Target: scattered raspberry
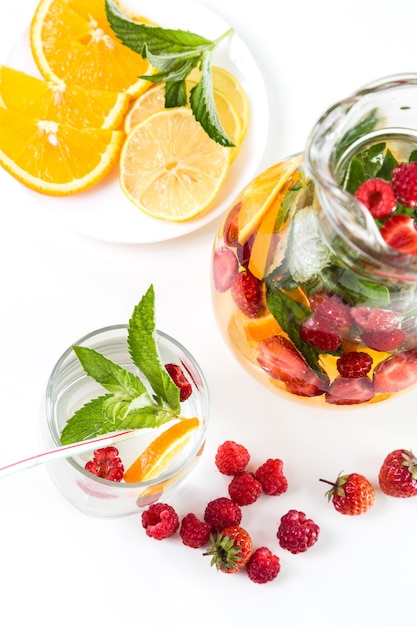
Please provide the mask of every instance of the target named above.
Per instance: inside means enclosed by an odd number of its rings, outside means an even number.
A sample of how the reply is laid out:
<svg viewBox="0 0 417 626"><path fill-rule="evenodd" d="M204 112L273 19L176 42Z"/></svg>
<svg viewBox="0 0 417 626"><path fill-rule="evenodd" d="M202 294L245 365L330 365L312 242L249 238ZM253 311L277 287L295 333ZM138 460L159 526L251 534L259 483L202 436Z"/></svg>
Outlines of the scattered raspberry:
<svg viewBox="0 0 417 626"><path fill-rule="evenodd" d="M391 180L391 185L396 198L399 202L407 207L417 207L417 162L412 162L410 163L399 163L393 168Z"/></svg>
<svg viewBox="0 0 417 626"><path fill-rule="evenodd" d="M381 236L388 245L402 253L417 255L417 231L415 221L410 217L403 214L395 214L387 220L381 228L380 231Z"/></svg>
<svg viewBox="0 0 417 626"><path fill-rule="evenodd" d="M398 328L391 331L366 331L362 333L361 338L362 342L367 346L377 351L386 352L391 352L400 346L403 342L405 338L405 332Z"/></svg>
<svg viewBox="0 0 417 626"><path fill-rule="evenodd" d="M148 509L142 513L142 525L145 530L147 535L157 540L162 540L175 534L179 527L179 519L177 514L173 507L165 503L156 503L151 505L150 505Z"/></svg>
<svg viewBox="0 0 417 626"><path fill-rule="evenodd" d="M265 296L263 289L263 283L258 279L247 269L236 274L232 282L231 289L232 297L235 304L245 315L251 318L258 318L265 314L266 308Z"/></svg>
<svg viewBox="0 0 417 626"><path fill-rule="evenodd" d="M320 294L314 294L310 300L310 305L319 319L336 328L350 327L351 323L350 307L346 304L337 296L321 292Z"/></svg>
<svg viewBox="0 0 417 626"><path fill-rule="evenodd" d="M200 521L195 514L189 512L182 520L180 530L180 535L184 545L194 548L199 548L204 546L210 541L211 526L205 522Z"/></svg>
<svg viewBox="0 0 417 626"><path fill-rule="evenodd" d="M249 577L252 581L259 584L263 584L271 581L277 577L280 571L280 559L275 555L266 547L261 547L253 552L247 564L246 570Z"/></svg>
<svg viewBox="0 0 417 626"><path fill-rule="evenodd" d="M307 518L304 513L292 509L288 513L281 517L279 528L278 526L277 536L280 546L294 554L304 552L315 544L318 538L320 529L318 525L312 520Z"/></svg>
<svg viewBox="0 0 417 626"><path fill-rule="evenodd" d="M220 531L227 526L235 526L240 524L242 517L242 513L239 506L229 498L225 497L219 497L209 502L206 507L204 515L204 521L209 524L212 529L216 531Z"/></svg>
<svg viewBox="0 0 417 626"><path fill-rule="evenodd" d="M342 343L342 337L340 333L336 328L331 326L314 313L306 321L302 323L300 329L302 339L312 346L322 351L329 352L336 352Z"/></svg>
<svg viewBox="0 0 417 626"><path fill-rule="evenodd" d="M364 352L356 352L354 351L345 353L337 360L336 365L338 371L342 377L349 378L359 378L367 375L371 369L373 364L373 360L371 356Z"/></svg>
<svg viewBox="0 0 417 626"><path fill-rule="evenodd" d="M217 468L222 474L232 476L244 470L246 467L250 459L250 455L246 447L233 441L227 440L218 447L215 459L215 464Z"/></svg>
<svg viewBox="0 0 417 626"><path fill-rule="evenodd" d="M370 179L361 184L354 195L359 201L367 207L373 217L377 219L381 219L386 217L392 213L396 207L396 199L391 185L387 182L379 178L373 178L375 179Z"/></svg>
<svg viewBox="0 0 417 626"><path fill-rule="evenodd" d="M250 505L254 503L262 492L262 485L251 473L244 471L234 476L231 481L228 487L228 491L231 499L240 506Z"/></svg>
<svg viewBox="0 0 417 626"><path fill-rule="evenodd" d="M88 461L85 466L85 469L97 476L114 482L121 482L124 474L124 467L120 458L119 455L118 449L112 446L108 446L94 451L93 460Z"/></svg>
<svg viewBox="0 0 417 626"><path fill-rule="evenodd" d="M192 392L192 385L185 376L183 371L180 366L175 364L170 363L165 365L165 368L175 384L180 390L180 402L184 402L191 396Z"/></svg>
<svg viewBox="0 0 417 626"><path fill-rule="evenodd" d="M280 495L287 491L288 485L287 479L283 472L283 461L280 459L269 459L257 469L255 473L255 478L261 483L263 491L266 495Z"/></svg>
<svg viewBox="0 0 417 626"><path fill-rule="evenodd" d="M216 250L213 256L212 269L214 286L218 292L223 293L227 291L231 287L233 280L237 273L238 269L238 261L233 251L225 247Z"/></svg>

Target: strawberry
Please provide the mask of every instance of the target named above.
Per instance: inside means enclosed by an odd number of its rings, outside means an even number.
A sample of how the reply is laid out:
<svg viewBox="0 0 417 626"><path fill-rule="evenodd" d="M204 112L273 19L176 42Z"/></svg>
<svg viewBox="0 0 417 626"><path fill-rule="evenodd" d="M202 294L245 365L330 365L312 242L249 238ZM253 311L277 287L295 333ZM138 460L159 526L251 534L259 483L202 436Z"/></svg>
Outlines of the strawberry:
<svg viewBox="0 0 417 626"><path fill-rule="evenodd" d="M310 397L320 395L325 391L328 385L328 380L319 378L309 366L302 356L295 347L286 337L276 335L267 339L259 343L257 358L259 365L273 378L284 382L289 391L298 395Z"/></svg>
<svg viewBox="0 0 417 626"><path fill-rule="evenodd" d="M266 310L266 304L262 281L258 279L247 269L236 274L231 284L231 291L233 300L236 306L247 316L251 318L258 318L265 314Z"/></svg>
<svg viewBox="0 0 417 626"><path fill-rule="evenodd" d="M223 293L227 291L231 286L234 278L238 270L238 261L233 251L225 247L221 247L214 252L212 264L213 281L215 287L218 292Z"/></svg>
<svg viewBox="0 0 417 626"><path fill-rule="evenodd" d="M338 405L349 405L360 404L369 401L375 396L375 392L372 380L366 376L355 378L351 378L339 376L334 379L326 393L325 399L327 403Z"/></svg>
<svg viewBox="0 0 417 626"><path fill-rule="evenodd" d="M226 244L230 246L236 246L238 242L238 217L241 206L241 202L238 202L228 213L226 216L225 221L223 228L223 239Z"/></svg>
<svg viewBox="0 0 417 626"><path fill-rule="evenodd" d="M396 198L399 202L407 207L417 207L417 164L415 161L410 163L402 163L396 164L392 171L391 184Z"/></svg>
<svg viewBox="0 0 417 626"><path fill-rule="evenodd" d="M395 210L396 206L396 199L393 191L389 183L379 178L373 178L375 179L370 179L361 184L354 195L363 204L364 204L374 218L379 219L385 218Z"/></svg>
<svg viewBox="0 0 417 626"><path fill-rule="evenodd" d="M390 393L400 391L417 383L417 348L409 351L396 354L389 357L382 361L375 367L373 375L374 388L377 393Z"/></svg>
<svg viewBox="0 0 417 626"><path fill-rule="evenodd" d="M359 352L353 351L344 353L337 361L336 364L337 369L341 376L347 378L359 378L367 375L372 368L373 360L370 355L364 352Z"/></svg>
<svg viewBox="0 0 417 626"><path fill-rule="evenodd" d="M252 553L252 541L248 532L240 526L227 526L214 536L211 537L211 548L203 554L212 557L210 565L215 566L218 571L230 574L236 573L245 567Z"/></svg>
<svg viewBox="0 0 417 626"><path fill-rule="evenodd" d="M395 214L386 221L380 230L381 236L388 245L402 253L415 255L417 252L417 232L414 220L409 216L402 214Z"/></svg>
<svg viewBox="0 0 417 626"><path fill-rule="evenodd" d="M326 480L321 479L319 480L333 486L326 494L329 501L331 500L335 509L340 513L346 515L359 515L366 512L373 506L375 499L375 490L366 477L356 473L339 475L335 483L332 483Z"/></svg>
<svg viewBox="0 0 417 626"><path fill-rule="evenodd" d="M318 539L320 528L313 520L309 519L303 512L292 509L282 516L280 522L277 533L278 540L281 547L289 551L293 554L301 553L306 551L315 544Z"/></svg>
<svg viewBox="0 0 417 626"><path fill-rule="evenodd" d="M395 497L408 498L408 497L417 496L417 459L413 453L404 449L398 449L389 453L384 460L380 469L378 477L380 488L387 495Z"/></svg>
<svg viewBox="0 0 417 626"><path fill-rule="evenodd" d="M310 345L321 351L328 352L336 352L340 347L342 343L342 337L338 329L329 324L327 320L314 313L306 321L301 324L300 331L302 339Z"/></svg>
<svg viewBox="0 0 417 626"><path fill-rule="evenodd" d="M401 345L405 338L405 332L398 328L388 331L364 331L361 336L361 340L365 345L374 350L382 352L389 352L393 351Z"/></svg>
<svg viewBox="0 0 417 626"><path fill-rule="evenodd" d="M186 400L191 396L192 392L192 386L186 377L182 369L178 364L169 363L165 364L165 368L173 381L180 391L180 402L184 402Z"/></svg>

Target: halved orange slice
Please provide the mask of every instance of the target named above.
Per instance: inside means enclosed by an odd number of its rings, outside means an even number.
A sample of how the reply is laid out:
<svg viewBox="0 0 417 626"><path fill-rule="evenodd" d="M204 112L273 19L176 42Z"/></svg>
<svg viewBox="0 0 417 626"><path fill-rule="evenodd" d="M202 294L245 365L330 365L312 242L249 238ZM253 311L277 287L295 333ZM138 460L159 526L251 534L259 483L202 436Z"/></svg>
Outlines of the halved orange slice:
<svg viewBox="0 0 417 626"><path fill-rule="evenodd" d="M162 473L187 444L195 430L198 428L200 423L197 417L184 419L176 423L164 431L150 443L140 455L125 472L124 479L127 483L141 482L149 480Z"/></svg>
<svg viewBox="0 0 417 626"><path fill-rule="evenodd" d="M33 56L41 74L48 80L56 81L60 80L83 87L118 92L125 92L134 97L149 88L152 83L138 77L151 74L155 71L147 60L120 42L111 29L106 18L104 0L41 0L32 19L30 30L30 39ZM151 23L145 17L135 16L136 21Z"/></svg>

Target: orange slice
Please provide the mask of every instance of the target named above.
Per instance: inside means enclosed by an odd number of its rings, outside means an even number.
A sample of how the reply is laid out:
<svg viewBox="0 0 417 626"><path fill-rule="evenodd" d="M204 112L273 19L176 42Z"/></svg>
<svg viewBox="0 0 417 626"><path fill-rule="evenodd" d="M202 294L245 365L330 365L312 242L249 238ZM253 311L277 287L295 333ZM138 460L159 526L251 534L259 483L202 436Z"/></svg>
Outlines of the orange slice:
<svg viewBox="0 0 417 626"><path fill-rule="evenodd" d="M197 417L181 420L170 427L152 441L148 446L125 472L124 479L127 483L141 482L152 479L163 472L187 444L192 435L199 425L199 421Z"/></svg>
<svg viewBox="0 0 417 626"><path fill-rule="evenodd" d="M81 129L49 120L40 120L0 106L0 163L9 173L29 187L42 193L53 195L67 195L89 188L102 179L117 161L125 133L116 130L89 128Z"/></svg>
<svg viewBox="0 0 417 626"><path fill-rule="evenodd" d="M210 206L222 187L229 168L231 157L230 149L222 146L211 139L195 119L190 109L181 107L162 110L147 117L129 133L122 150L120 160L120 185L127 197L140 209L152 217L172 221L184 221L199 215Z"/></svg>
<svg viewBox="0 0 417 626"><path fill-rule="evenodd" d="M30 117L60 122L78 127L115 128L120 125L128 108L130 99L127 94L86 89L73 85L69 85L62 81L58 83L39 79L17 70L0 64L0 101L6 108L21 112Z"/></svg>
<svg viewBox="0 0 417 626"><path fill-rule="evenodd" d="M259 342L278 334L282 334L282 330L276 319L274 318L272 314L267 314L266 316L248 321L247 319L243 321L244 328L248 341L253 342Z"/></svg>
<svg viewBox="0 0 417 626"><path fill-rule="evenodd" d="M32 19L30 30L30 39L33 57L41 73L45 78L56 82L61 80L83 87L116 92L125 92L135 97L150 87L150 82L138 77L151 74L155 71L147 60L121 43L110 28L106 18L104 0L41 0ZM145 17L135 16L136 21L151 23Z"/></svg>
<svg viewBox="0 0 417 626"><path fill-rule="evenodd" d="M244 244L250 236L259 226L265 214L280 191L287 181L289 177L293 175L302 161L302 155L297 155L296 157L273 165L262 173L243 190L239 198L241 205L238 215L238 242Z"/></svg>

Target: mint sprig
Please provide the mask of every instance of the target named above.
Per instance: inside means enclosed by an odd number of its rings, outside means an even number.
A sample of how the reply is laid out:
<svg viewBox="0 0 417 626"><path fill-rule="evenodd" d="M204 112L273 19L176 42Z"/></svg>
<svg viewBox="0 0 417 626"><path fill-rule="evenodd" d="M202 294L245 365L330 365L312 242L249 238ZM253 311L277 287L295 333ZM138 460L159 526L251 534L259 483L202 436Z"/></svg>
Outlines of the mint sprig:
<svg viewBox="0 0 417 626"><path fill-rule="evenodd" d="M122 43L149 61L159 72L140 77L151 82L165 82L165 107L169 108L187 105L187 97L185 79L197 65L201 71L201 79L190 91L190 106L196 119L211 138L218 143L227 147L235 147L233 143L224 131L217 112L214 99L211 71L212 55L219 43L231 33L232 28L215 40L210 40L189 31L169 29L138 23L131 20L119 10L112 0L105 0L105 9L109 24L115 34Z"/></svg>
<svg viewBox="0 0 417 626"><path fill-rule="evenodd" d="M61 441L63 445L126 429L154 428L180 415L180 394L179 389L170 377L160 359L156 339L155 310L155 296L152 284L134 310L128 326L128 349L133 362L147 382L148 388L139 376L115 363L94 349L74 344L73 349L87 375L97 381L108 393L91 400L75 412L67 422L61 433Z"/></svg>

